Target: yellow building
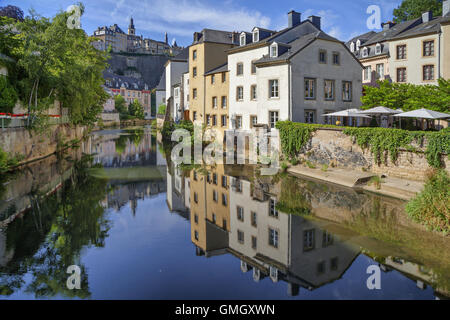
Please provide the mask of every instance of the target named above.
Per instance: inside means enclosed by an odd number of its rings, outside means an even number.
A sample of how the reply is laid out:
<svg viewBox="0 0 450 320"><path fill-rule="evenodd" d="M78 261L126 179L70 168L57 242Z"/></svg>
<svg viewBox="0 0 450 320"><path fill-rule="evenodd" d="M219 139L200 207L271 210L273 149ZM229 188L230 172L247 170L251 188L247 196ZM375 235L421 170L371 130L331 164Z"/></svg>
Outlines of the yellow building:
<svg viewBox="0 0 450 320"><path fill-rule="evenodd" d="M224 174L224 165L209 169L206 175L192 169L190 175L190 200L191 240L200 251L207 256L222 254L228 246L228 233L230 229L229 198L230 178Z"/></svg>
<svg viewBox="0 0 450 320"><path fill-rule="evenodd" d="M205 74L205 99L206 127L216 130L217 137L217 141L223 141L224 133L228 125L229 119L228 105L229 101L228 92L229 94L229 78L228 65L225 64L210 71Z"/></svg>
<svg viewBox="0 0 450 320"><path fill-rule="evenodd" d="M205 29L200 32L195 32L193 44L189 47L189 65L190 87L190 113L189 118L195 123L206 124L207 120L206 114L207 109L211 106L211 101L207 100L207 87L216 91L216 86L210 86L211 83L207 84L207 73L227 63L227 50L238 44L238 38L237 33L207 29ZM221 92L225 88L219 89L217 85L217 92ZM210 82L212 74L209 74ZM220 78L216 80L222 81ZM218 105L221 103L217 101Z"/></svg>

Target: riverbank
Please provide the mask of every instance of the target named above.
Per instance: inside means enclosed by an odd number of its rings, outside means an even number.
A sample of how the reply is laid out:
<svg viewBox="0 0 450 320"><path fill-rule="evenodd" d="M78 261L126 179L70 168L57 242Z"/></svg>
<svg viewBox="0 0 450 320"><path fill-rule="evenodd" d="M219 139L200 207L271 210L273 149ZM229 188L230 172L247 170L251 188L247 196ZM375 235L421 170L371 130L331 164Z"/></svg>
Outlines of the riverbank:
<svg viewBox="0 0 450 320"><path fill-rule="evenodd" d="M376 185L372 183L373 179L377 179L378 175L367 172L360 172L353 170L338 168L330 168L325 171L320 169L305 167L298 165L287 168L287 172L295 176L305 177L330 183L356 189L363 190L382 195L408 201L415 197L423 188L424 184L423 182L397 178L393 177L386 177L380 178L380 184Z"/></svg>

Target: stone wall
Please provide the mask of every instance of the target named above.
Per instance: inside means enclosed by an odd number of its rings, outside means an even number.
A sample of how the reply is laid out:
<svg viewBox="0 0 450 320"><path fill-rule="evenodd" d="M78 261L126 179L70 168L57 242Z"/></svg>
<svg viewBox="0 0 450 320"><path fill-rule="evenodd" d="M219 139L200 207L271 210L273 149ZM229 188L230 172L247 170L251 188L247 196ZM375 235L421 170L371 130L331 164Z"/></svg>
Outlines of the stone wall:
<svg viewBox="0 0 450 320"><path fill-rule="evenodd" d="M432 168L428 164L423 148L418 148L422 151L416 152L412 152L404 150L400 151L396 163L392 162L389 156L386 157L385 164L377 164L370 150L363 150L354 142L352 137L345 135L340 129L319 129L313 133L312 138L304 148L303 152L298 158L308 160L314 163L358 170L366 170L377 174L414 180L421 181L425 180L427 172ZM446 155L442 157L446 169L450 174L450 161Z"/></svg>
<svg viewBox="0 0 450 320"><path fill-rule="evenodd" d="M58 125L50 126L46 132L40 134L32 130L28 130L24 128L11 128L1 131L0 138L0 148L12 154L20 154L25 156L23 163L28 162L42 158L52 154L56 152L58 143L59 142L65 143L75 139L82 139L87 133L87 128L82 126L73 126L66 124L62 125Z"/></svg>

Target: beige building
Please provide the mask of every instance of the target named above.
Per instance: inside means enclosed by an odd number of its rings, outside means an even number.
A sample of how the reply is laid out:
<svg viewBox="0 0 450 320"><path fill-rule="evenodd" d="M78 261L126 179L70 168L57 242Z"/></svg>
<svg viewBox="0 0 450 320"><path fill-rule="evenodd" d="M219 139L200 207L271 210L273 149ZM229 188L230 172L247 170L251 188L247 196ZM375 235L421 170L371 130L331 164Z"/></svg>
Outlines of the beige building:
<svg viewBox="0 0 450 320"><path fill-rule="evenodd" d="M437 80L441 77L445 79L450 79L450 0L445 0L443 4L443 15L439 17L433 17L431 12L424 12L421 17L397 24L389 22L383 24L383 30L377 33L371 32L355 37L346 43L351 52L357 57L364 66L363 75L363 85L375 85L377 80L387 79L392 82L409 83L420 85L431 84L437 84Z"/></svg>
<svg viewBox="0 0 450 320"><path fill-rule="evenodd" d="M229 122L228 107L229 99L228 95L229 91L229 78L228 65L225 64L210 71L205 74L205 85L206 89L205 96L206 127L211 129L216 130L217 141L223 141L225 131Z"/></svg>
<svg viewBox="0 0 450 320"><path fill-rule="evenodd" d="M207 83L207 73L227 63L227 50L233 47L237 42L237 37L235 33L230 32L205 29L200 32L195 32L193 44L189 47L189 61L190 95L189 108L190 112L189 117L194 123L207 124L206 108L211 105L211 101L208 101L206 91L208 87L211 88Z"/></svg>

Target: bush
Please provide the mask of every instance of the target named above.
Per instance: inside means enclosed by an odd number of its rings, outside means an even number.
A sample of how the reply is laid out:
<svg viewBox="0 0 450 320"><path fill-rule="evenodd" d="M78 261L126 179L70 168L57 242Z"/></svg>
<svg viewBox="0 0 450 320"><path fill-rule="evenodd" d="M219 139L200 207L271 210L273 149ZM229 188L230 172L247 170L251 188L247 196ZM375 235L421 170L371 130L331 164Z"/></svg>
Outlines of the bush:
<svg viewBox="0 0 450 320"><path fill-rule="evenodd" d="M12 113L14 107L17 101L18 97L17 93L14 88L10 84L7 78L7 77L0 75L0 112L8 113Z"/></svg>
<svg viewBox="0 0 450 320"><path fill-rule="evenodd" d="M450 178L448 174L445 170L442 169L435 172L427 181L422 192L420 193L406 205L406 211L411 218L415 221L423 224L429 229L442 232L446 234L450 233Z"/></svg>
<svg viewBox="0 0 450 320"><path fill-rule="evenodd" d="M165 104L161 104L158 108L157 114L161 115L165 115L166 111L166 106Z"/></svg>

